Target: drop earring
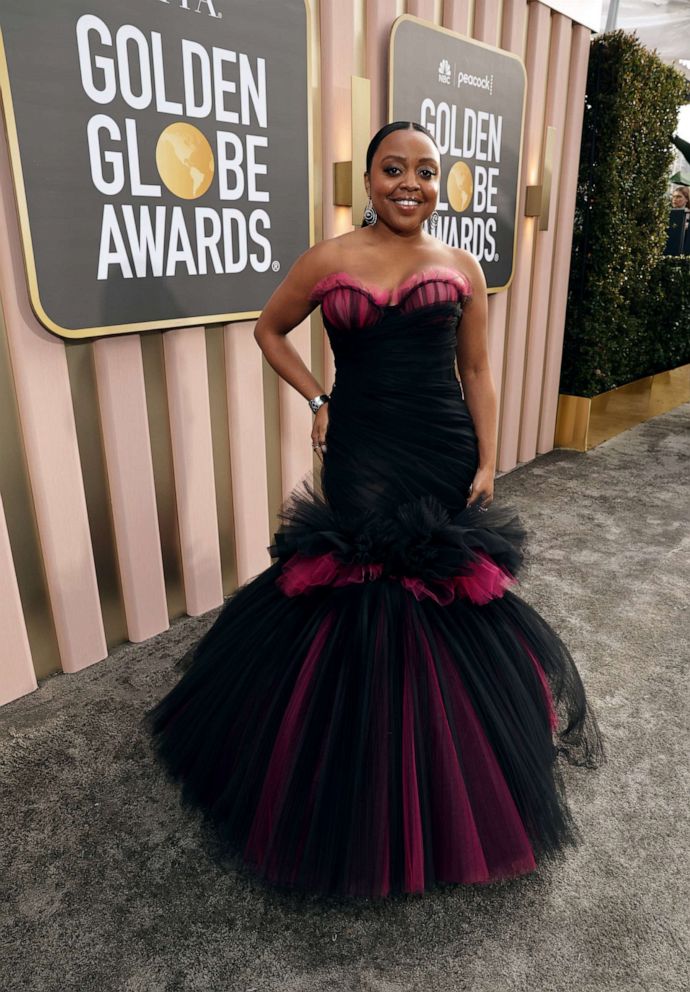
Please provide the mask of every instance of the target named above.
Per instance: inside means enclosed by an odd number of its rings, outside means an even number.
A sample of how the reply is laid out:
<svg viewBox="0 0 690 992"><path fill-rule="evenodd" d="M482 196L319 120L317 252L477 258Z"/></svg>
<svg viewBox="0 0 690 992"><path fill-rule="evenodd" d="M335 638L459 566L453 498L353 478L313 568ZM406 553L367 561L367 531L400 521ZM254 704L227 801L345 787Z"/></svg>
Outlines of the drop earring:
<svg viewBox="0 0 690 992"><path fill-rule="evenodd" d="M368 204L365 209L363 217L367 225L375 225L378 218L377 213L373 206L372 202L371 197L369 197Z"/></svg>
<svg viewBox="0 0 690 992"><path fill-rule="evenodd" d="M430 233L433 235L436 235L437 226L439 221L439 215L437 210L434 210L430 216L428 221Z"/></svg>

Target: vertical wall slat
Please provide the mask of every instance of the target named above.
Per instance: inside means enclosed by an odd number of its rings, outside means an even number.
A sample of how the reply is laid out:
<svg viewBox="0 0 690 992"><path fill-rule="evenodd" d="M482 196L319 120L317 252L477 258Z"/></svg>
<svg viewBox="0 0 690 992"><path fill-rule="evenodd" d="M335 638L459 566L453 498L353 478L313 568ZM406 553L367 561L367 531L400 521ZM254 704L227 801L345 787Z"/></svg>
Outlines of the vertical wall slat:
<svg viewBox="0 0 690 992"><path fill-rule="evenodd" d="M568 75L562 68L570 63L571 21L562 14L553 13L552 20L544 130L550 125L556 128L548 230L537 232L532 281L532 302L529 322L518 457L521 462L534 459L536 452L546 345L549 301L553 259L554 232L560 189L560 168L568 83Z"/></svg>
<svg viewBox="0 0 690 992"><path fill-rule="evenodd" d="M0 642L2 646L3 657L0 672L0 706L35 690L37 685L12 556L1 493L0 496Z"/></svg>
<svg viewBox="0 0 690 992"><path fill-rule="evenodd" d="M367 0L365 29L366 61L366 72L371 84L371 126L373 135L388 119L388 57L390 33L391 27L397 15L396 0Z"/></svg>
<svg viewBox="0 0 690 992"><path fill-rule="evenodd" d="M523 148L523 164L519 195L517 245L514 276L510 298L498 460L499 471L508 471L516 466L517 460L520 415L522 399L525 348L529 311L533 248L536 229L535 219L524 217L526 186L538 183L541 156L551 11L541 3L532 3L529 7L526 58L527 80L527 96Z"/></svg>
<svg viewBox="0 0 690 992"><path fill-rule="evenodd" d="M232 469L230 459L229 429L227 411L227 390L225 370L225 347L222 326L206 326L205 335L213 452L215 493L224 597L228 595L237 587L236 559L234 527L234 512L232 500Z"/></svg>
<svg viewBox="0 0 690 992"><path fill-rule="evenodd" d="M93 345L101 424L121 586L129 639L134 642L145 640L169 627L156 503L140 339L138 335L99 339Z"/></svg>
<svg viewBox="0 0 690 992"><path fill-rule="evenodd" d="M503 391L503 382L508 313L510 294L510 288L491 295L489 301L489 360L497 396L499 427L502 407ZM504 0L500 29L500 47L523 58L524 29L527 15L527 0ZM518 189L522 180L518 176Z"/></svg>
<svg viewBox="0 0 690 992"><path fill-rule="evenodd" d="M265 420L264 415L262 353L253 333L255 324L252 320L227 325L224 329L227 395L233 502L235 518L235 538L238 584L242 585L271 563L266 548L270 542L267 494L267 472L265 448Z"/></svg>
<svg viewBox="0 0 690 992"><path fill-rule="evenodd" d="M407 0L407 11L408 13L433 23L434 21L435 4L434 0Z"/></svg>
<svg viewBox="0 0 690 992"><path fill-rule="evenodd" d="M101 433L93 345L90 341L67 341L65 349L80 460L101 611L108 650L127 639L127 627L117 558L116 543L107 478L106 462Z"/></svg>
<svg viewBox="0 0 690 992"><path fill-rule="evenodd" d="M338 161L350 161L352 156L351 129L351 77L354 73L354 19L353 0L339 0L338 4L325 3L321 5L321 69L322 73L321 114L323 176L322 188L323 202L323 238L327 239L350 229L352 222L351 207L338 207L333 204L333 164Z"/></svg>
<svg viewBox="0 0 690 992"><path fill-rule="evenodd" d="M223 600L219 537L218 532L205 337L204 328L189 327L168 331L163 335L163 342L177 509L187 613L195 617L219 605Z"/></svg>
<svg viewBox="0 0 690 992"><path fill-rule="evenodd" d="M489 360L500 413L500 401L502 385L504 348L507 311L507 291L502 291L490 296L488 302L488 344ZM493 45L497 45L500 31L500 7L499 0L475 0L473 29L472 34L475 39Z"/></svg>
<svg viewBox="0 0 690 992"><path fill-rule="evenodd" d="M500 0L475 0L473 29L472 33L474 38L491 45L497 45L499 36L500 6Z"/></svg>
<svg viewBox="0 0 690 992"><path fill-rule="evenodd" d="M444 0L443 7L443 26L460 34L468 34L470 29L471 0Z"/></svg>
<svg viewBox="0 0 690 992"><path fill-rule="evenodd" d="M553 449L557 410L570 263L577 184L590 44L590 30L584 26L574 25L573 30L561 166L560 187L555 221L556 229L553 256L553 272L548 320L548 331L542 388L542 409L537 449L540 454Z"/></svg>
<svg viewBox="0 0 690 992"><path fill-rule="evenodd" d="M40 326L32 313L27 292L6 137L3 130L0 141L0 286L23 440L34 502L39 537L62 666L65 671L74 672L106 657L107 651L95 571L64 343Z"/></svg>
<svg viewBox="0 0 690 992"><path fill-rule="evenodd" d="M503 384L508 316L511 292L509 288L491 296L489 303L489 357L496 389L497 399L500 437L500 422L503 400ZM500 34L500 47L523 58L524 50L525 27L527 19L527 0L504 0L503 4ZM518 189L522 188L522 168L518 180Z"/></svg>

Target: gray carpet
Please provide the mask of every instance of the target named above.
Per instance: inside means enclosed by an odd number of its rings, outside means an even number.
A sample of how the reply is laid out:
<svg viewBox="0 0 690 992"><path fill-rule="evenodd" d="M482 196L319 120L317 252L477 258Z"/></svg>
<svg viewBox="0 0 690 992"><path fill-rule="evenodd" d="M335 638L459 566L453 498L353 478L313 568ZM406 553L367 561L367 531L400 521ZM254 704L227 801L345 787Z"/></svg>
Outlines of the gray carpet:
<svg viewBox="0 0 690 992"><path fill-rule="evenodd" d="M532 538L521 594L540 610L570 645L605 733L609 762L596 771L564 767L570 802L585 839L562 863L510 882L482 888L463 887L386 902L339 905L267 890L229 862L216 863L212 838L198 815L180 808L176 791L154 763L139 718L180 676L173 664L208 627L214 615L176 622L171 630L144 645L125 645L104 662L76 675L51 676L35 693L0 709L0 780L2 867L0 883L0 987L35 992L188 992L350 992L566 990L673 992L689 989L688 714L690 539L690 404L582 454L557 450L497 480L496 497L517 505Z"/></svg>

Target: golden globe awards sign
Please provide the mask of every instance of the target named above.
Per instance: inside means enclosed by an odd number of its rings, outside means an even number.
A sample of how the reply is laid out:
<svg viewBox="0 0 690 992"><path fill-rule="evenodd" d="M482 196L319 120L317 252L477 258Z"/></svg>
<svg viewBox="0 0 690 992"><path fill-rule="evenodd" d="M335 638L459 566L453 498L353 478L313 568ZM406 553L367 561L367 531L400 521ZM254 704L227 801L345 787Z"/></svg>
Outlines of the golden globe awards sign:
<svg viewBox="0 0 690 992"><path fill-rule="evenodd" d="M2 40L1 85L32 305L43 325L62 336L74 338L196 323L211 323L256 316L293 261L312 242L307 11L304 0L16 0L3 0L0 10Z"/></svg>
<svg viewBox="0 0 690 992"><path fill-rule="evenodd" d="M389 120L417 120L434 135L442 155L442 178L438 204L439 220L436 235L446 243L470 251L480 262L490 290L506 289L512 279L526 78L524 66L517 56L432 25L406 14L394 23L390 40Z"/></svg>

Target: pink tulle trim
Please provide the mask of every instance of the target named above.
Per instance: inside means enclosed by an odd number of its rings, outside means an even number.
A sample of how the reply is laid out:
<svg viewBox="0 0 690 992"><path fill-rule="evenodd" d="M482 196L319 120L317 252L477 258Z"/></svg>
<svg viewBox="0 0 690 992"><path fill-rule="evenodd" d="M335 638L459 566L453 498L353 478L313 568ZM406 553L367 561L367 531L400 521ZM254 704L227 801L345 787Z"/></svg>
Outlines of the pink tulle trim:
<svg viewBox="0 0 690 992"><path fill-rule="evenodd" d="M404 313L412 312L419 308L437 303L460 302L466 303L471 297L472 289L467 277L450 268L438 266L414 273L391 291L374 286L367 286L355 277L343 271L331 273L317 282L310 295L311 302L321 304L324 317L333 325L347 328L352 326L363 327L377 324L383 317L386 307L397 307Z"/></svg>
<svg viewBox="0 0 690 992"><path fill-rule="evenodd" d="M478 560L472 563L470 573L427 582L418 577L400 576L401 585L409 591L420 601L425 598L433 599L440 605L447 605L457 597L467 598L473 603L481 605L503 595L506 589L518 581L507 569L499 565L483 552L478 552ZM296 553L286 562L276 584L286 596L296 596L321 586L342 586L379 578L384 570L382 564L348 564L338 561L331 551L317 556L307 556Z"/></svg>
<svg viewBox="0 0 690 992"><path fill-rule="evenodd" d="M382 307L386 305L399 305L413 292L417 289L424 292L426 286L438 284L456 288L466 300L472 296L472 288L468 277L449 267L435 266L414 273L391 291L386 290L376 286L366 285L356 277L344 271L333 272L319 280L312 289L310 296L312 302L319 303L329 293L350 289L360 290L365 293L376 307ZM421 303L434 302L437 297L432 290L428 290Z"/></svg>
<svg viewBox="0 0 690 992"><path fill-rule="evenodd" d="M543 696L546 704L549 722L551 730L555 732L558 728L559 721L550 686L543 668L533 652L526 648L541 684Z"/></svg>
<svg viewBox="0 0 690 992"><path fill-rule="evenodd" d="M310 295L311 302L321 304L323 314L332 324L345 328L353 325L360 327L376 324L381 319L387 306L399 307L405 313L436 303L466 301L471 297L471 286L466 276L448 267L436 266L414 273L391 291L367 285L345 271L332 272L317 282Z"/></svg>

